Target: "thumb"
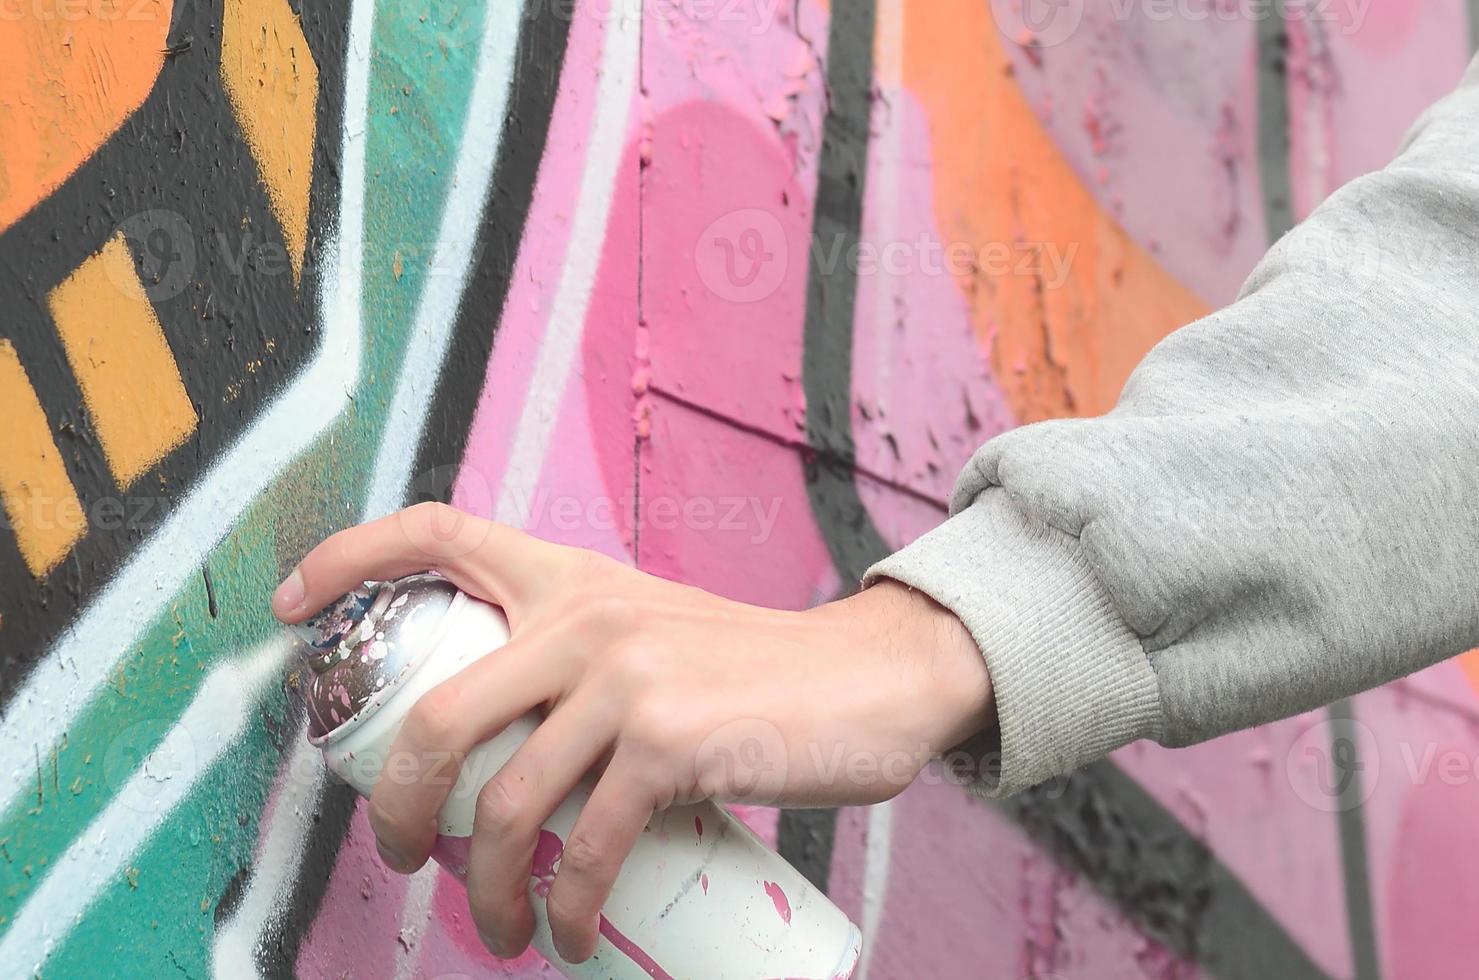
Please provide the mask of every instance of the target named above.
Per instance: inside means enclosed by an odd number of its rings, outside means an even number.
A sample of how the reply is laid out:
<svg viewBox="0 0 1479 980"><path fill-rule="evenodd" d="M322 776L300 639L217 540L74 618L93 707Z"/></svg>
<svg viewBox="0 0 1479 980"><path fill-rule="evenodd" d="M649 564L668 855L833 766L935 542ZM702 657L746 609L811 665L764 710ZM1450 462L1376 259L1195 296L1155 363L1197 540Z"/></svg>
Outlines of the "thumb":
<svg viewBox="0 0 1479 980"><path fill-rule="evenodd" d="M430 570L441 573L465 592L506 607L517 604L540 582L549 581L564 549L502 525L476 517L441 503L423 503L368 523L334 533L310 551L274 592L271 603L273 614L284 623L298 623L365 581L390 579Z"/></svg>

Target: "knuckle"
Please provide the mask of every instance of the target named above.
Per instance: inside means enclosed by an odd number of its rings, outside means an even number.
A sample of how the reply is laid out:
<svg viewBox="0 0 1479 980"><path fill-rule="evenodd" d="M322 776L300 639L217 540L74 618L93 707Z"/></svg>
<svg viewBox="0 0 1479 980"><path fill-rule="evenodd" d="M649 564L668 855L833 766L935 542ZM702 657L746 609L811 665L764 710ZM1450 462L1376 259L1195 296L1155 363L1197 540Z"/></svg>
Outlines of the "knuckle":
<svg viewBox="0 0 1479 980"><path fill-rule="evenodd" d="M414 837L414 829L411 824L372 795L367 807L367 812L370 825L377 839L388 844L395 844L400 849Z"/></svg>
<svg viewBox="0 0 1479 980"><path fill-rule="evenodd" d="M317 555L327 559L335 566L358 565L357 558L361 549L356 543L358 536L355 532L359 528L350 528L335 532L324 540L314 551Z"/></svg>
<svg viewBox="0 0 1479 980"><path fill-rule="evenodd" d="M633 747L643 752L651 759L666 759L681 754L687 746L694 744L689 723L680 712L649 704L635 713L628 727L627 738Z"/></svg>
<svg viewBox="0 0 1479 980"><path fill-rule="evenodd" d="M638 637L617 641L606 647L590 666L601 689L630 706L640 698L648 697L659 687L664 675L663 658L657 646Z"/></svg>
<svg viewBox="0 0 1479 980"><path fill-rule="evenodd" d="M442 684L425 693L409 711L404 724L412 740L422 747L446 748L459 746L462 729L462 700L456 684Z"/></svg>
<svg viewBox="0 0 1479 980"><path fill-rule="evenodd" d="M637 621L636 610L629 600L596 587L587 586L576 590L570 600L570 607L565 615L576 631L585 636L600 639L609 643L613 637L632 635Z"/></svg>
<svg viewBox="0 0 1479 980"><path fill-rule="evenodd" d="M449 519L451 515L457 513L450 505L437 501L423 501L406 509L406 513L414 519L424 524L434 524L439 521Z"/></svg>
<svg viewBox="0 0 1479 980"><path fill-rule="evenodd" d="M560 863L560 869L583 878L599 877L608 869L609 861L605 848L587 832L576 831L565 843Z"/></svg>
<svg viewBox="0 0 1479 980"><path fill-rule="evenodd" d="M510 792L505 780L495 776L480 791L477 799L475 817L475 823L497 837L517 831L521 828L523 817L523 808L520 803Z"/></svg>
<svg viewBox="0 0 1479 980"><path fill-rule="evenodd" d="M486 523L450 505L435 501L428 501L411 506L404 511L402 525L412 546L432 565L460 559L476 549L483 539L479 527L486 528Z"/></svg>

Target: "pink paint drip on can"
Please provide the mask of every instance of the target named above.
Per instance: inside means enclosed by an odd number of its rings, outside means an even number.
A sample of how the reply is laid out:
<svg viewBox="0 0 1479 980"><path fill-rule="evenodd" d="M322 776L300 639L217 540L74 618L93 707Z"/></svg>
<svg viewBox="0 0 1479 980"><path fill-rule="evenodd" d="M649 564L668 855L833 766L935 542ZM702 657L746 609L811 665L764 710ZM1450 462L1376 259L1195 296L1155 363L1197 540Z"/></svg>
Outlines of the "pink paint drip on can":
<svg viewBox="0 0 1479 980"><path fill-rule="evenodd" d="M678 807L656 814L626 861L602 914L601 939L595 956L580 965L563 962L551 943L544 900L568 835L593 786L585 781L544 825L528 884L537 923L534 945L551 964L572 980L658 980L691 978L743 980L770 977L849 977L861 952L861 934L837 906L726 811L712 803ZM309 740L323 752L327 767L367 797L381 776L392 740L408 711L424 693L482 657L495 656L510 634L501 609L462 593L440 576L417 575L352 591L302 626L294 627L310 670L301 686L309 714ZM442 814L435 860L463 879L478 792L537 727L541 719L532 711L468 755ZM787 915L780 915L777 894L785 896Z"/></svg>

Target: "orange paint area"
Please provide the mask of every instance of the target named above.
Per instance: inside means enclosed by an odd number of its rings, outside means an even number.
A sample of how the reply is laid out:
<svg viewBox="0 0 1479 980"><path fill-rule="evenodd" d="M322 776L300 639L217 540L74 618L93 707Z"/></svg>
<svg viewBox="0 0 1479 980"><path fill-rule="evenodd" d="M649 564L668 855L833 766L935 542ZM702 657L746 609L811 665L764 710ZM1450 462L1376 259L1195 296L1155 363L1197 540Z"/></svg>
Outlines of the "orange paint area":
<svg viewBox="0 0 1479 980"><path fill-rule="evenodd" d="M49 295L50 309L115 480L123 488L132 483L195 430L197 417L158 319L140 281L125 239L120 235L111 239L99 254L88 259Z"/></svg>
<svg viewBox="0 0 1479 980"><path fill-rule="evenodd" d="M57 0L0 5L0 89L6 96L0 103L0 233L51 193L107 140L146 99L162 67L174 0L90 0L86 3L64 3Z"/></svg>
<svg viewBox="0 0 1479 980"><path fill-rule="evenodd" d="M47 418L11 341L0 339L0 418L5 419L6 437L0 441L0 502L17 539L21 555L34 577L43 577L63 559L84 529L83 513L50 430Z"/></svg>
<svg viewBox="0 0 1479 980"><path fill-rule="evenodd" d="M1471 687L1479 694L1479 648L1460 655L1456 661L1462 670Z"/></svg>
<svg viewBox="0 0 1479 980"><path fill-rule="evenodd" d="M285 0L226 0L222 39L222 78L284 236L296 280L300 283L306 250L318 89L318 70L297 18Z"/></svg>
<svg viewBox="0 0 1479 980"><path fill-rule="evenodd" d="M977 269L959 283L971 303L974 326L990 348L996 380L1021 423L1053 417L1100 414L1112 407L1133 367L1164 335L1208 312L1204 303L1167 273L1094 199L1040 124L1015 81L987 4L974 0L933 0L906 6L904 79L931 121L936 219L946 242L970 243L977 254L1002 256L993 269Z"/></svg>

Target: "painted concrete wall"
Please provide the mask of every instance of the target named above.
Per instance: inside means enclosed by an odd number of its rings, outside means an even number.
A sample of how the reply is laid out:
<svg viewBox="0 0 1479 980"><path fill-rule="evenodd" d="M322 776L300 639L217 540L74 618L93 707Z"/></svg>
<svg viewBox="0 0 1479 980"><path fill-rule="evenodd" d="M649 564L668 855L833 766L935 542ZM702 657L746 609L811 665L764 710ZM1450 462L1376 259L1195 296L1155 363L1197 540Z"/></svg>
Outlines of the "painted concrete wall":
<svg viewBox="0 0 1479 980"><path fill-rule="evenodd" d="M1166 332L1230 298L1262 249L1339 184L1386 161L1414 114L1457 80L1474 25L1460 0L1324 0L1285 22L1260 3L958 0L637 0L0 0L0 698L0 973L9 976L548 977L534 956L499 967L478 946L457 884L431 870L403 881L377 863L362 806L322 773L288 697L267 593L304 550L331 529L435 496L741 599L799 608L845 591L869 561L937 523L953 475L977 443L1016 423L1107 409L1135 360ZM871 811L744 815L865 925L867 978L1469 976L1479 895L1479 664L1461 659L1326 711L1178 752L1136 745L1074 780L993 805L934 778Z"/></svg>

